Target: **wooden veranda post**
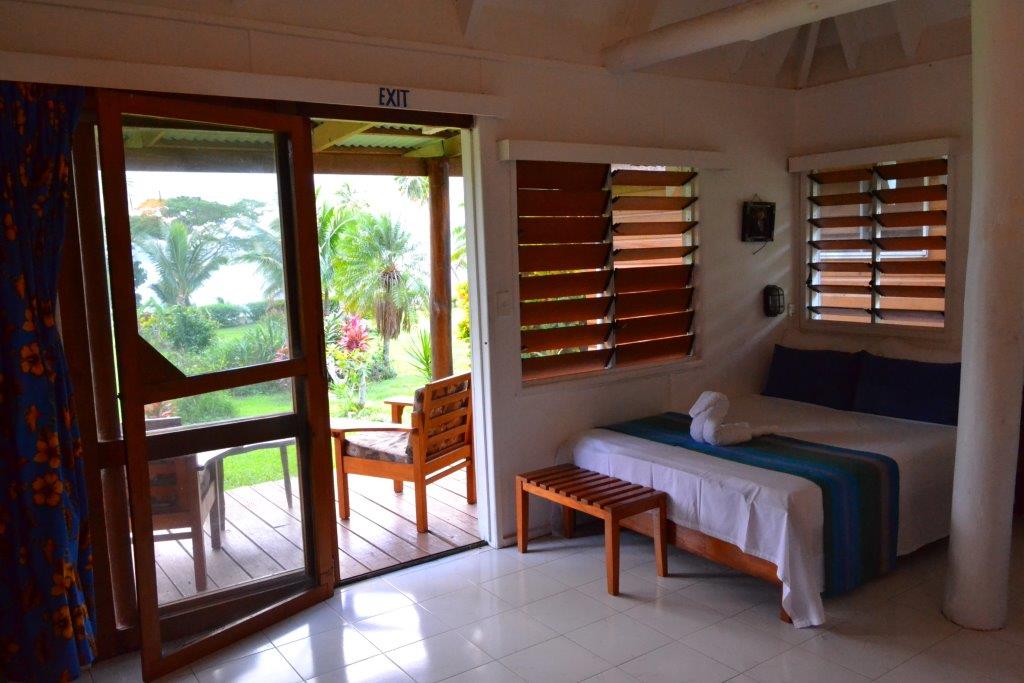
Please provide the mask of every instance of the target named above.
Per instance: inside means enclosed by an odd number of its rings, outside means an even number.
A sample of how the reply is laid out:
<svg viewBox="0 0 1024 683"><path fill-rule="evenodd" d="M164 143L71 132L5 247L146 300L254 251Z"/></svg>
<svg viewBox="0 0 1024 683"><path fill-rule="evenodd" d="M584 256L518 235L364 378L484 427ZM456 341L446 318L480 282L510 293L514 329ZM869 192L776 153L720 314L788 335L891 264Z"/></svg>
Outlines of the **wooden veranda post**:
<svg viewBox="0 0 1024 683"><path fill-rule="evenodd" d="M449 160L446 156L428 159L429 198L430 208L430 324L432 371L433 379L448 377L453 371L451 312L452 301L451 286L451 248L449 212Z"/></svg>

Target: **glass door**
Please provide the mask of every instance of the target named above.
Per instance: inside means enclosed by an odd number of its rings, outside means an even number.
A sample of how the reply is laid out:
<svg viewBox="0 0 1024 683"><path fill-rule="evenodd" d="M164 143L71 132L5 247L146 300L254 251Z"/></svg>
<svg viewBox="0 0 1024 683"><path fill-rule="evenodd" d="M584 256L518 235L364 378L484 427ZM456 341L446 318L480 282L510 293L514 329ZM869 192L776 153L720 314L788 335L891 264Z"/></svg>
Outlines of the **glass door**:
<svg viewBox="0 0 1024 683"><path fill-rule="evenodd" d="M143 669L146 678L158 677L331 594L336 577L336 543L310 128L304 117L115 92L100 92L98 99L99 149L119 404L127 478Z"/></svg>

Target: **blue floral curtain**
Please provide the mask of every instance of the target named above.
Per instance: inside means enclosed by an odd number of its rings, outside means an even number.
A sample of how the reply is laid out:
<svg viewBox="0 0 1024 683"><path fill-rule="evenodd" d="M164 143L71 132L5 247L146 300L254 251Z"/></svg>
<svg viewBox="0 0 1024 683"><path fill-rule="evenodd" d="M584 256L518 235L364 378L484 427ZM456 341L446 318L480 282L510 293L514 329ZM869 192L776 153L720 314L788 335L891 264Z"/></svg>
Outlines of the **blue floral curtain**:
<svg viewBox="0 0 1024 683"><path fill-rule="evenodd" d="M84 464L65 357L55 322L55 295L69 199L70 143L83 98L81 89L35 84L0 82L0 679L43 681L73 680L94 659L94 605L91 545L88 532Z"/></svg>

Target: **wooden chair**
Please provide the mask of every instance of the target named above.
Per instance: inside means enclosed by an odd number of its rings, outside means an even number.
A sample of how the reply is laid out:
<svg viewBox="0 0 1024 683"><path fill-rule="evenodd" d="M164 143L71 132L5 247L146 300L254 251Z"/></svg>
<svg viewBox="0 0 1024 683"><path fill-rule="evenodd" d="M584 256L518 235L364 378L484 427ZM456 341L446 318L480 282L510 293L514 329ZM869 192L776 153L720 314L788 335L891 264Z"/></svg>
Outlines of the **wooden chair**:
<svg viewBox="0 0 1024 683"><path fill-rule="evenodd" d="M199 463L198 457L194 454L151 462L149 468L153 530L167 532L153 537L155 542L174 540L191 540L196 589L199 593L207 589L206 558L203 526L206 520L211 517L211 544L215 550L221 548L221 535L223 519L218 492L218 482L215 469ZM179 426L180 418L159 418L154 420L147 420L147 427L156 429Z"/></svg>
<svg viewBox="0 0 1024 683"><path fill-rule="evenodd" d="M476 503L475 478L472 439L472 408L470 375L466 373L430 382L423 389L417 390L412 404L411 427L393 423L370 427L365 425L333 428L340 519L349 519L348 473L393 479L395 492L401 492L405 481L413 482L416 498L415 504L417 529L421 534L428 531L426 486L465 467L467 479L467 500L471 505Z"/></svg>

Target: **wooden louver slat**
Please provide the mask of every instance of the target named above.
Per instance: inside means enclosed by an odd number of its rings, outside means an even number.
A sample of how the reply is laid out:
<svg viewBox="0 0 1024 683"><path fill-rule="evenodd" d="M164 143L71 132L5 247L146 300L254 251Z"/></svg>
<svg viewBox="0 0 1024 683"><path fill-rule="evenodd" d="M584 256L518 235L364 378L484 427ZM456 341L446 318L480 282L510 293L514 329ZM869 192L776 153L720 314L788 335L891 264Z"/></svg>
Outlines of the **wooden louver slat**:
<svg viewBox="0 0 1024 683"><path fill-rule="evenodd" d="M659 171L639 170L619 169L611 173L612 186L684 186L696 177L697 172L677 171Z"/></svg>
<svg viewBox="0 0 1024 683"><path fill-rule="evenodd" d="M697 246L672 246L670 247L636 248L628 249L617 249L614 253L616 262L626 262L648 260L680 258L684 258L697 250Z"/></svg>
<svg viewBox="0 0 1024 683"><path fill-rule="evenodd" d="M872 265L870 262L850 261L818 261L809 263L808 266L813 270L824 272L868 273L872 272Z"/></svg>
<svg viewBox="0 0 1024 683"><path fill-rule="evenodd" d="M825 229L834 228L867 227L872 226L872 220L871 216L851 215L848 216L820 217L811 219L808 221L816 227Z"/></svg>
<svg viewBox="0 0 1024 683"><path fill-rule="evenodd" d="M694 337L691 333L683 336L620 345L616 347L616 363L623 366L684 357L691 353L694 342Z"/></svg>
<svg viewBox="0 0 1024 683"><path fill-rule="evenodd" d="M590 190L604 187L608 174L608 166L603 164L536 161L517 163L517 189L576 190Z"/></svg>
<svg viewBox="0 0 1024 683"><path fill-rule="evenodd" d="M877 238L874 242L884 251L938 250L945 250L946 246L946 238L943 236L913 236L909 237L889 237Z"/></svg>
<svg viewBox="0 0 1024 683"><path fill-rule="evenodd" d="M948 174L948 163L946 159L935 159L931 160L877 165L874 170L882 178L888 180L895 180L943 176Z"/></svg>
<svg viewBox="0 0 1024 683"><path fill-rule="evenodd" d="M693 315L691 310L686 312L626 319L616 323L616 335L617 343L628 343L677 336L690 332Z"/></svg>
<svg viewBox="0 0 1024 683"><path fill-rule="evenodd" d="M809 255L807 287L811 317L855 323L878 323L938 326L944 325L945 263L948 187L944 182L949 170L946 157L895 163L879 163L869 168L826 170L809 173L808 214ZM874 213L866 215L858 208L874 203ZM845 185L829 192L827 184Z"/></svg>
<svg viewBox="0 0 1024 683"><path fill-rule="evenodd" d="M944 298L946 289L942 286L891 285L877 285L875 288L881 296L886 297L919 298Z"/></svg>
<svg viewBox="0 0 1024 683"><path fill-rule="evenodd" d="M521 272L580 270L600 268L606 264L611 247L609 243L581 243L579 244L531 245L519 247L519 267Z"/></svg>
<svg viewBox="0 0 1024 683"><path fill-rule="evenodd" d="M608 206L609 193L603 190L571 191L559 191L527 189L517 191L518 210L520 217L539 216L600 216L605 213Z"/></svg>
<svg viewBox="0 0 1024 683"><path fill-rule="evenodd" d="M616 291L621 294L657 290L682 289L689 285L692 273L692 266L687 265L679 266L663 266L644 268L637 268L615 269L615 281Z"/></svg>
<svg viewBox="0 0 1024 683"><path fill-rule="evenodd" d="M914 261L883 259L876 264L876 269L883 274L914 275L941 275L945 274L945 262L932 260L922 261Z"/></svg>
<svg viewBox="0 0 1024 683"><path fill-rule="evenodd" d="M913 203L943 201L947 198L947 185L927 185L875 190L873 194L884 204Z"/></svg>
<svg viewBox="0 0 1024 683"><path fill-rule="evenodd" d="M622 195L614 198L612 202L612 208L616 211L672 211L685 209L692 205L697 199L696 197L674 196L648 196Z"/></svg>
<svg viewBox="0 0 1024 683"><path fill-rule="evenodd" d="M696 221L666 221L664 222L626 222L613 224L612 230L615 235L626 236L683 235L698 225Z"/></svg>
<svg viewBox="0 0 1024 683"><path fill-rule="evenodd" d="M525 353L547 351L558 349L591 346L601 344L607 340L611 330L611 323L596 324L542 329L532 329L521 331L521 352Z"/></svg>
<svg viewBox="0 0 1024 683"><path fill-rule="evenodd" d="M873 176L873 172L871 168L856 168L821 172L817 172L809 174L809 178L820 185L843 183L863 182L872 180Z"/></svg>
<svg viewBox="0 0 1024 683"><path fill-rule="evenodd" d="M808 243L817 250L866 250L871 249L872 245L871 240L865 239L829 239L825 240L813 240Z"/></svg>
<svg viewBox="0 0 1024 683"><path fill-rule="evenodd" d="M523 379L527 381L557 377L566 374L578 373L605 369L611 358L611 350L602 349L598 350L523 358L522 363Z"/></svg>
<svg viewBox="0 0 1024 683"><path fill-rule="evenodd" d="M643 292L628 294L617 294L616 299L616 320L645 316L685 312L690 308L693 292L692 288L685 289Z"/></svg>
<svg viewBox="0 0 1024 683"><path fill-rule="evenodd" d="M522 325L537 325L557 323L578 322L600 319L606 317L612 301L612 297L590 297L592 298L573 299L533 302L527 302L520 304Z"/></svg>
<svg viewBox="0 0 1024 683"><path fill-rule="evenodd" d="M607 289L611 278L611 270L597 270L549 275L520 276L520 299L524 300L567 297L602 293Z"/></svg>
<svg viewBox="0 0 1024 683"><path fill-rule="evenodd" d="M872 201L872 195L867 192L860 192L856 193L850 193L830 194L811 196L807 199L817 206L834 206L857 205L870 204Z"/></svg>
<svg viewBox="0 0 1024 683"><path fill-rule="evenodd" d="M944 210L936 211L891 212L876 214L875 219L881 226L889 228L900 227L941 226L946 224L947 216Z"/></svg>
<svg viewBox="0 0 1024 683"><path fill-rule="evenodd" d="M546 244L584 242L600 242L605 240L609 227L608 219L598 216L592 217L527 217L519 219L518 234L520 244Z"/></svg>
<svg viewBox="0 0 1024 683"><path fill-rule="evenodd" d="M614 351L619 345L631 347L623 356L629 362L685 355L692 346L692 264L680 262L697 248L693 230L697 222L685 210L697 201L691 196L695 172L621 169L610 174L608 165L521 161L517 163L518 241L522 376L527 381L602 370L618 362ZM677 265L659 265L676 259Z"/></svg>

